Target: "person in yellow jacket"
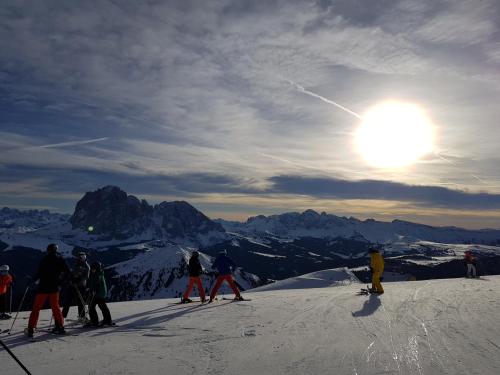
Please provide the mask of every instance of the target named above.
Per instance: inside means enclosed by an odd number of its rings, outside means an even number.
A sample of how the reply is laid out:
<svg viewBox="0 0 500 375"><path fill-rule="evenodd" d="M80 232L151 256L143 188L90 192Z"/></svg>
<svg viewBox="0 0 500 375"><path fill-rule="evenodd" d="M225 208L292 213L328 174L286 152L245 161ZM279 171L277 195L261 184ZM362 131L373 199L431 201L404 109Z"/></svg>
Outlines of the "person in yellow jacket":
<svg viewBox="0 0 500 375"><path fill-rule="evenodd" d="M370 264L370 269L372 273L372 292L381 294L385 292L381 284L381 277L383 273L384 269L384 260L378 249L373 248L369 251L371 259Z"/></svg>

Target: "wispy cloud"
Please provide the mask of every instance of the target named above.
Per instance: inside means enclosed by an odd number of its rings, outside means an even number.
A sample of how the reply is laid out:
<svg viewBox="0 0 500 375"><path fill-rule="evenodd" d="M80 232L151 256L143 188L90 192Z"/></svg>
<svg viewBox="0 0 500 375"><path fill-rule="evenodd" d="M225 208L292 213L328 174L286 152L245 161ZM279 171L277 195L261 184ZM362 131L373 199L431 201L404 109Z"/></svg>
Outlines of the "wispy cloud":
<svg viewBox="0 0 500 375"><path fill-rule="evenodd" d="M102 138L93 139L87 140L75 141L65 142L50 144L43 145L30 147L31 148L57 148L73 146L84 145L98 142L102 142L107 140L110 138L104 137Z"/></svg>

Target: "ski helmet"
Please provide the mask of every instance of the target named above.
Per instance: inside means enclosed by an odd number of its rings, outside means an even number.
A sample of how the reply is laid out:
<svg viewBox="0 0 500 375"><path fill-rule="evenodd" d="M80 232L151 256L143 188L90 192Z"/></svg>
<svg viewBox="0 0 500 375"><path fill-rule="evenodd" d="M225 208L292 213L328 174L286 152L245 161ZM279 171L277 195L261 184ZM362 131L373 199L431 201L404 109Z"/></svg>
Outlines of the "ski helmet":
<svg viewBox="0 0 500 375"><path fill-rule="evenodd" d="M227 255L227 250L225 249L221 249L223 250L219 251L219 255Z"/></svg>
<svg viewBox="0 0 500 375"><path fill-rule="evenodd" d="M47 252L50 253L56 253L58 250L58 245L53 243L47 246Z"/></svg>
<svg viewBox="0 0 500 375"><path fill-rule="evenodd" d="M368 251L370 253L377 253L380 251L375 247L370 247Z"/></svg>
<svg viewBox="0 0 500 375"><path fill-rule="evenodd" d="M199 252L197 251L193 251L192 254L192 256L197 258L198 256L199 258Z"/></svg>
<svg viewBox="0 0 500 375"><path fill-rule="evenodd" d="M9 266L7 265L4 265L0 266L0 274L4 275L8 274L9 270Z"/></svg>
<svg viewBox="0 0 500 375"><path fill-rule="evenodd" d="M90 267L92 271L92 269L94 269L98 271L101 271L102 269L102 264L98 261L96 261L92 263Z"/></svg>

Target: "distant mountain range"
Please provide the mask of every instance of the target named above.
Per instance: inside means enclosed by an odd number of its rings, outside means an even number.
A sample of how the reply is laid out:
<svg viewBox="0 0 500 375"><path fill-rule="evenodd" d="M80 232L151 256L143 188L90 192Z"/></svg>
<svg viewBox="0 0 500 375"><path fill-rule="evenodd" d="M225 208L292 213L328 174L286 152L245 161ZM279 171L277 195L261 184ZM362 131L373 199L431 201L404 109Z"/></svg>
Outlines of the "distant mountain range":
<svg viewBox="0 0 500 375"><path fill-rule="evenodd" d="M463 272L462 256L465 250L472 249L478 254L482 273L500 273L500 229L470 230L453 227L435 227L397 220L390 222L341 217L311 210L250 218L244 223L211 219L185 201L163 202L154 206L114 186L107 186L86 194L77 202L73 216L54 214L47 211L20 211L7 208L0 209L0 263L7 262L11 265L21 285L34 270L47 244L57 242L63 255L70 258L72 253L83 250L87 252L90 259L102 261L107 267L112 300L121 300L178 296L187 282L187 261L194 248L200 251L208 271L213 256L223 249L244 269L237 272L237 279L244 290L271 281L336 267L349 267L362 279L366 277L367 251L373 245L385 250L386 268L392 279L451 277L461 276ZM205 276L207 285L213 283L214 273Z"/></svg>

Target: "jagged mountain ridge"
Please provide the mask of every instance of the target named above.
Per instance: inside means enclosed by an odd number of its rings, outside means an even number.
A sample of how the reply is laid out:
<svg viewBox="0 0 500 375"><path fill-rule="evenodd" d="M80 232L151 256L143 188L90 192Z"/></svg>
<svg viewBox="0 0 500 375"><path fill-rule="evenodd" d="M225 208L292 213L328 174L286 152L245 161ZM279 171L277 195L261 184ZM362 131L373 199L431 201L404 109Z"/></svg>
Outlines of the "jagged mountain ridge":
<svg viewBox="0 0 500 375"><path fill-rule="evenodd" d="M153 206L149 205L146 200L140 200L136 197L128 194L115 186L107 186L92 192L87 192L77 204L74 213L70 218L71 228L86 231L102 240L107 239L125 240L136 236L150 239L177 238L185 238L196 240L200 235L205 236L211 233L216 237L225 233L224 228L219 224L214 222L198 210L185 201L163 202Z"/></svg>
<svg viewBox="0 0 500 375"><path fill-rule="evenodd" d="M69 219L70 215L57 213L53 213L48 210L21 210L5 207L0 210L0 232L28 232L51 224L65 222Z"/></svg>
<svg viewBox="0 0 500 375"><path fill-rule="evenodd" d="M373 243L414 242L419 240L446 243L477 243L495 245L500 244L500 230L494 229L473 230L454 227L436 227L399 220L394 220L390 222L384 222L368 219L363 221L352 217L347 218L325 213L318 213L313 210L307 210L301 213L292 212L276 215L265 216L261 215L249 218L245 223L217 220L227 231L258 235L272 235L285 238L299 238L303 237L326 238L334 238L339 237L364 239Z"/></svg>

